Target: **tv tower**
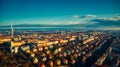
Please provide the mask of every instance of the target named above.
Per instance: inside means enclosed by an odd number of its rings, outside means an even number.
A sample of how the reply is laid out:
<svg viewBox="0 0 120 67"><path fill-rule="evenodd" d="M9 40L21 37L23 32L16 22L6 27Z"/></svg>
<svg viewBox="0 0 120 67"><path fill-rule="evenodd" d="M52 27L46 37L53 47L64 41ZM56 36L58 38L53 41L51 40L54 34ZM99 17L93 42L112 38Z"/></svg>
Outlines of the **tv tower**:
<svg viewBox="0 0 120 67"><path fill-rule="evenodd" d="M13 53L12 49L13 45L13 40L14 34L14 30L12 26L12 23L11 25L11 47L10 45L11 55Z"/></svg>
<svg viewBox="0 0 120 67"><path fill-rule="evenodd" d="M11 26L11 36L13 39L14 35L14 30L12 26L12 23Z"/></svg>

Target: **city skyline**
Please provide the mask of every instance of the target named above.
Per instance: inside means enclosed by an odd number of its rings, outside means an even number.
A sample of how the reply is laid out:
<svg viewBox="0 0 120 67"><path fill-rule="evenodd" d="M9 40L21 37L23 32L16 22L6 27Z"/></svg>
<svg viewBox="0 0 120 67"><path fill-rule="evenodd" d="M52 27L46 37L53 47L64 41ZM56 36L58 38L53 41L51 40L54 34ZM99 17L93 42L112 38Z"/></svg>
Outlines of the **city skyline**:
<svg viewBox="0 0 120 67"><path fill-rule="evenodd" d="M120 67L120 13L120 0L0 0L0 67Z"/></svg>
<svg viewBox="0 0 120 67"><path fill-rule="evenodd" d="M68 25L83 24L88 26L88 27L92 25L93 27L95 26L107 28L115 28L120 29L120 10L119 6L120 2L119 0L109 0L109 2L106 0L72 0L28 0L1 0L0 9L1 9L0 14L0 26L10 25L29 24L36 24L53 25Z"/></svg>

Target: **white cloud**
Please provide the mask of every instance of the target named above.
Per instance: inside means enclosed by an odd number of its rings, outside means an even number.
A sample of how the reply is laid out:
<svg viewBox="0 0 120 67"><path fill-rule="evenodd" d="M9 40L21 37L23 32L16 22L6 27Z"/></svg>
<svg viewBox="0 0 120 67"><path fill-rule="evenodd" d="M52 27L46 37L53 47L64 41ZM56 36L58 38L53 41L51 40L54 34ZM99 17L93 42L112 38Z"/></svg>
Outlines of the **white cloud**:
<svg viewBox="0 0 120 67"><path fill-rule="evenodd" d="M66 25L79 24L83 24L81 22L77 21L66 21L64 22L54 22L50 24L51 26L51 24L54 25Z"/></svg>
<svg viewBox="0 0 120 67"><path fill-rule="evenodd" d="M90 15L86 15L86 17L94 17L92 18L96 17L96 15L88 14Z"/></svg>
<svg viewBox="0 0 120 67"><path fill-rule="evenodd" d="M114 16L116 17L105 18L107 17L99 18L98 19L98 20L107 21L120 21L120 16Z"/></svg>
<svg viewBox="0 0 120 67"><path fill-rule="evenodd" d="M91 20L91 22L98 22L99 26L101 25L102 26L120 26L120 16L114 16L116 17L112 17L106 18L107 17L100 18L96 18Z"/></svg>
<svg viewBox="0 0 120 67"><path fill-rule="evenodd" d="M77 18L95 18L96 16L97 15L89 14L88 15L78 16L80 15L75 15L72 17Z"/></svg>
<svg viewBox="0 0 120 67"><path fill-rule="evenodd" d="M86 15L80 17L82 18L95 18L97 16L95 15L90 14Z"/></svg>
<svg viewBox="0 0 120 67"><path fill-rule="evenodd" d="M73 18L79 18L81 16L77 15L74 15Z"/></svg>
<svg viewBox="0 0 120 67"><path fill-rule="evenodd" d="M65 23L69 25L72 24L82 24L79 22L73 21L69 21Z"/></svg>

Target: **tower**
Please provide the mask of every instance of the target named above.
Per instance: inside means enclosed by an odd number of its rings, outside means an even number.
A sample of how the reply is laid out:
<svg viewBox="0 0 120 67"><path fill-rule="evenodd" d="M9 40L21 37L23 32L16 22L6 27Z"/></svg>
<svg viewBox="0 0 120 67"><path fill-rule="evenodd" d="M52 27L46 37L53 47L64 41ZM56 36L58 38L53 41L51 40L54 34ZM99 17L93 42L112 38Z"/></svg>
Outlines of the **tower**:
<svg viewBox="0 0 120 67"><path fill-rule="evenodd" d="M13 46L13 42L14 32L12 25L11 26L11 47L10 45L11 55L13 52L12 47L13 47L12 44Z"/></svg>
<svg viewBox="0 0 120 67"><path fill-rule="evenodd" d="M11 38L15 37L14 36L14 30L11 24Z"/></svg>

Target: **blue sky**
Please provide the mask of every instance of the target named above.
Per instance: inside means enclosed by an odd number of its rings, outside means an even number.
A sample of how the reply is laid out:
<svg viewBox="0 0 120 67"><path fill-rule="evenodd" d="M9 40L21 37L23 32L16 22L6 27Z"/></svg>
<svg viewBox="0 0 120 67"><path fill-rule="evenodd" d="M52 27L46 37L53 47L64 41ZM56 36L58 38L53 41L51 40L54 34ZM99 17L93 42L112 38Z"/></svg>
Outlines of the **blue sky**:
<svg viewBox="0 0 120 67"><path fill-rule="evenodd" d="M7 25L14 24L12 25L21 24L88 24L103 23L99 25L101 25L106 26L106 22L110 21L112 26L114 25L120 26L120 7L119 9L120 0L0 0L0 25ZM115 21L113 20L117 20L117 24L113 22ZM105 20L104 22L99 20ZM116 17L118 18L113 18Z"/></svg>

